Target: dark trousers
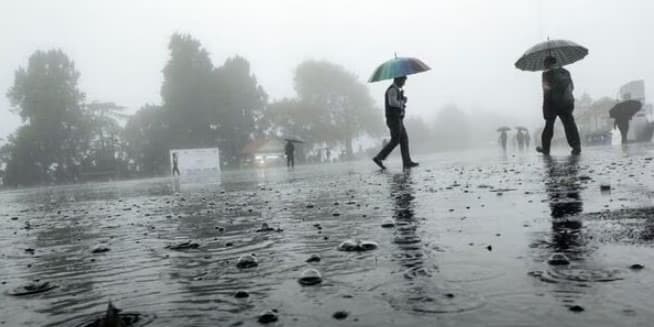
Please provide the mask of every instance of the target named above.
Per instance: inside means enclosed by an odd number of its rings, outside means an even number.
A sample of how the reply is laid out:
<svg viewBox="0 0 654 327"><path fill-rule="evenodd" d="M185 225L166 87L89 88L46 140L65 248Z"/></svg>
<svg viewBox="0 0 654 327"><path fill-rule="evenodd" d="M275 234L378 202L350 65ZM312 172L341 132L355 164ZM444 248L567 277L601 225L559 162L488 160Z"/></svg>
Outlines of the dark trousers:
<svg viewBox="0 0 654 327"><path fill-rule="evenodd" d="M381 160L385 160L388 156L399 143L400 146L403 164L407 165L412 162L409 151L408 137L404 126L402 117L387 117L386 122L391 134L391 138L390 140L379 153L376 157Z"/></svg>
<svg viewBox="0 0 654 327"><path fill-rule="evenodd" d="M622 140L621 139L622 144L626 144L628 140L627 141L627 137L629 129L629 120L621 119L615 121L615 123L620 131Z"/></svg>
<svg viewBox="0 0 654 327"><path fill-rule="evenodd" d="M179 169L177 165L174 165L172 169L172 175L174 176L176 173L179 177L180 173Z"/></svg>
<svg viewBox="0 0 654 327"><path fill-rule="evenodd" d="M294 155L292 154L287 154L287 167L294 167Z"/></svg>
<svg viewBox="0 0 654 327"><path fill-rule="evenodd" d="M545 153L549 153L554 130L554 125L557 117L560 119L564 127L567 141L570 147L574 150L579 150L581 149L579 132L572 113L572 107L561 110L556 110L556 108L544 108L544 116L546 123L542 133L542 148Z"/></svg>

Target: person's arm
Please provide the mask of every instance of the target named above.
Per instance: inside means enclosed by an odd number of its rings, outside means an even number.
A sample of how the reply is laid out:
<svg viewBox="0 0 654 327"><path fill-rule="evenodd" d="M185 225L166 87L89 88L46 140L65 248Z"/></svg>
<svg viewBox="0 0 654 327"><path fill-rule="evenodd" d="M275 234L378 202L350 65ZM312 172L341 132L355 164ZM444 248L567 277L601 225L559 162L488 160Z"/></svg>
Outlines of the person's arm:
<svg viewBox="0 0 654 327"><path fill-rule="evenodd" d="M404 101L398 100L398 89L394 87L393 87L387 92L388 102L391 108L392 107L400 110L404 108Z"/></svg>

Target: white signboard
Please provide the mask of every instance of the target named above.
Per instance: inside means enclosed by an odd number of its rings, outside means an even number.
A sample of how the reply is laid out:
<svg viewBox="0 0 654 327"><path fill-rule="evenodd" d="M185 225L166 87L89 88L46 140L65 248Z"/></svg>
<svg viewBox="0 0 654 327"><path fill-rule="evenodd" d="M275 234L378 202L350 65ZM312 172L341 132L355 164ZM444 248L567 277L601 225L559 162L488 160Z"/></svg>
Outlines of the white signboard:
<svg viewBox="0 0 654 327"><path fill-rule="evenodd" d="M180 175L199 175L203 174L216 173L220 172L220 163L219 148L203 148L199 149L173 149L169 151L170 167L174 170L175 166L173 157L177 156L177 166Z"/></svg>

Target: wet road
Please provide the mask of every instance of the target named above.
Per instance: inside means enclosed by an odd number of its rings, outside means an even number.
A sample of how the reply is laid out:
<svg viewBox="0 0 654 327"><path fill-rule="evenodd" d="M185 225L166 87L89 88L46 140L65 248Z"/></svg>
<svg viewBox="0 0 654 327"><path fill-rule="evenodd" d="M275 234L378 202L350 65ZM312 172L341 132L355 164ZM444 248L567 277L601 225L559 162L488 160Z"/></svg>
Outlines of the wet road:
<svg viewBox="0 0 654 327"><path fill-rule="evenodd" d="M546 160L532 152L505 156L498 152L445 154L421 158L421 168L402 173L399 162L389 162L389 172L376 171L372 162L296 167L295 171L277 169L230 172L209 179L160 179L0 192L0 326L77 326L103 312L109 299L118 307L147 316L153 326L256 326L259 313L275 308L279 314L278 326L350 325L355 326L413 326L417 325L474 326L648 326L654 318L651 302L654 291L654 211L651 198L654 190L654 147L633 145L628 148L590 148L578 159L562 155ZM8 294L13 290L37 279L59 286L45 293L16 297ZM341 252L336 247L345 239L375 241L379 248L363 252ZM297 283L304 269L316 268L324 278L321 284L306 286ZM236 267L238 257L252 253L259 266L243 269ZM547 260L557 252L570 259L567 265L550 265ZM199 247L176 251L165 246L191 240ZM331 316L338 311L348 312L340 322ZM382 222L392 218L394 228L381 228ZM248 291L249 297L235 298L236 291ZM305 262L312 255L321 256L319 262ZM265 222L274 230L258 231ZM643 264L644 269L629 269L634 264ZM110 251L93 253L98 246Z"/></svg>

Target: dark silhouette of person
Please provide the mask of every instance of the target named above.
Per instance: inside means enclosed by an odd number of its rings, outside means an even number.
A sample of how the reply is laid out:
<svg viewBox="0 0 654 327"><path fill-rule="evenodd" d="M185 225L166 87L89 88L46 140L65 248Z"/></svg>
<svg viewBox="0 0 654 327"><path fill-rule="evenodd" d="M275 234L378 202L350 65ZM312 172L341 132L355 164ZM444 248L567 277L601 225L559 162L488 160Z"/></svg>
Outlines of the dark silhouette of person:
<svg viewBox="0 0 654 327"><path fill-rule="evenodd" d="M387 169L382 163L399 143L400 146L403 164L404 169L418 167L418 163L412 161L409 152L409 143L407 134L403 122L407 99L404 95L403 88L407 78L405 76L395 78L393 82L387 89L385 93L385 109L386 123L390 131L391 137L390 141L382 149L372 160L376 164L382 169Z"/></svg>
<svg viewBox="0 0 654 327"><path fill-rule="evenodd" d="M545 121L545 126L542 133L541 140L541 146L537 147L537 151L549 156L551 142L553 135L555 122L557 117L561 120L565 131L567 142L572 149L571 154L576 155L581 154L581 144L578 129L573 116L574 104L574 99L573 95L574 85L569 72L564 68L557 66L557 61L555 57L549 56L544 59L545 70L542 74L543 102L543 114Z"/></svg>
<svg viewBox="0 0 654 327"><path fill-rule="evenodd" d="M609 116L614 119L614 127L617 127L619 129L621 136L621 143L624 144L628 143L628 136L630 121L635 114L641 109L642 105L639 101L635 100L631 100L631 96L628 92L623 96L623 101L617 104L609 112Z"/></svg>
<svg viewBox="0 0 654 327"><path fill-rule="evenodd" d="M287 158L287 167L292 168L294 167L294 157L295 147L292 141L288 140L287 141L285 147L285 154Z"/></svg>
<svg viewBox="0 0 654 327"><path fill-rule="evenodd" d="M506 150L508 136L506 131L502 130L500 135L499 138L499 142L503 150Z"/></svg>
<svg viewBox="0 0 654 327"><path fill-rule="evenodd" d="M173 152L172 155L172 174L174 177L176 173L178 177L179 175L180 177L180 171L178 165L178 154L175 152Z"/></svg>
<svg viewBox="0 0 654 327"><path fill-rule="evenodd" d="M628 137L629 125L630 119L621 118L619 119L615 119L614 126L618 128L620 132L621 136L621 143L624 144L628 143Z"/></svg>
<svg viewBox="0 0 654 327"><path fill-rule="evenodd" d="M525 148L528 149L530 145L530 135L528 130L525 130L524 133L524 140Z"/></svg>
<svg viewBox="0 0 654 327"><path fill-rule="evenodd" d="M522 132L522 130L518 130L516 134L516 138L519 150L522 151L524 148L524 136Z"/></svg>

